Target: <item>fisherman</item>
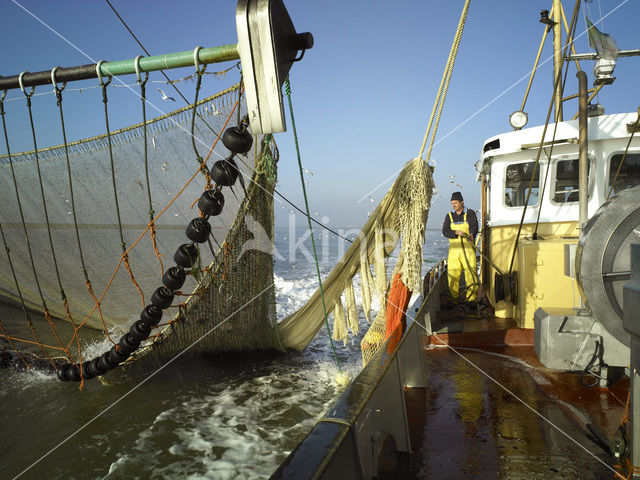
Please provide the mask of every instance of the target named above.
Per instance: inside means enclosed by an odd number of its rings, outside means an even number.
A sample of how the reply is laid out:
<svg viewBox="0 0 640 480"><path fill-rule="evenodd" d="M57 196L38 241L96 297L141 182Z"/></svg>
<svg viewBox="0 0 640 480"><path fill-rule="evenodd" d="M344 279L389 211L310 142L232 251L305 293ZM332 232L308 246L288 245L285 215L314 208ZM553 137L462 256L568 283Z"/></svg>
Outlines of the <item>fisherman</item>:
<svg viewBox="0 0 640 480"><path fill-rule="evenodd" d="M472 302L477 301L478 286L475 249L473 243L478 232L478 224L476 215L474 210L465 208L462 192L454 192L451 197L451 203L453 210L446 215L443 223L442 234L449 239L449 251L447 263L448 273L448 283L451 296L456 300L459 295L459 288L461 273L465 272L466 291L463 299Z"/></svg>

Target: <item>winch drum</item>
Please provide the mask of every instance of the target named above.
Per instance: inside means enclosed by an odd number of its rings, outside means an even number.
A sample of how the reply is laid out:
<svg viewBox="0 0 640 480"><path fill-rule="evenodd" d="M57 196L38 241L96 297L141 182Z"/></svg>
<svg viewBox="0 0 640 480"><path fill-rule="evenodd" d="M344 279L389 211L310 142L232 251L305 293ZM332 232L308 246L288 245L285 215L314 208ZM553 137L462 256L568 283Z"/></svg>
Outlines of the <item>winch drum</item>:
<svg viewBox="0 0 640 480"><path fill-rule="evenodd" d="M593 316L597 320L619 341L629 347L630 339L623 327L623 287L630 277L630 243L640 242L640 185L622 191L603 204L586 224L581 234L576 254L576 275L583 299Z"/></svg>

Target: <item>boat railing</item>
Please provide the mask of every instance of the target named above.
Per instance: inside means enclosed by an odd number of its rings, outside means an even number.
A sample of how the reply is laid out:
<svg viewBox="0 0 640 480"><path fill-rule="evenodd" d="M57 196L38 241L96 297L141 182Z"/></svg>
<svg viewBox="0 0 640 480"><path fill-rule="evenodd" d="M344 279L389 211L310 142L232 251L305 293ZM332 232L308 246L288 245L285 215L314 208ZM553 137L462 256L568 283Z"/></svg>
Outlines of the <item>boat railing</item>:
<svg viewBox="0 0 640 480"><path fill-rule="evenodd" d="M405 398L405 387L426 388L426 373L423 361L421 336L430 334L430 315L434 315L439 305L439 297L446 283L446 263L442 260L424 276L425 293L407 311L408 327L396 349L390 352L386 342L350 384L326 414L272 475L270 479L367 479L375 477L378 472L378 457L387 435L393 437L396 451L408 454L412 451Z"/></svg>

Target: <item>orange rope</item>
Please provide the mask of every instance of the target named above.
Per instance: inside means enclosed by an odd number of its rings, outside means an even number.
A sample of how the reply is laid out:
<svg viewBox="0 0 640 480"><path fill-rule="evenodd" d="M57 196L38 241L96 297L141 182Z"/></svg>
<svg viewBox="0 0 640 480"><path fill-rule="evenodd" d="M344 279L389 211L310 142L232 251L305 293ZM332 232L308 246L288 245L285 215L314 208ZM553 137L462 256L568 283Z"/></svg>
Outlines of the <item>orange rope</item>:
<svg viewBox="0 0 640 480"><path fill-rule="evenodd" d="M399 272L394 278L392 286L388 296L386 315L386 322L385 339L390 338L386 348L389 353L393 352L401 339L406 327L406 312L412 293L403 282Z"/></svg>
<svg viewBox="0 0 640 480"><path fill-rule="evenodd" d="M43 345L47 347L48 348L56 350L66 351L67 350L63 347L58 347L47 345L33 341L28 340L15 337L9 335L5 333L1 334L0 333L0 337L3 337L10 341L12 341L11 340L29 344L38 345Z"/></svg>
<svg viewBox="0 0 640 480"><path fill-rule="evenodd" d="M144 309L146 305L144 293L142 291L134 276L130 266L128 254L124 254L124 264L127 271L133 284L134 284L140 295L142 300L142 308Z"/></svg>
<svg viewBox="0 0 640 480"><path fill-rule="evenodd" d="M164 256L160 254L159 249L157 245L156 234L156 227L152 220L150 227L150 236L152 240L154 252L160 264L162 277L163 275L164 277L164 268L163 263L161 257Z"/></svg>

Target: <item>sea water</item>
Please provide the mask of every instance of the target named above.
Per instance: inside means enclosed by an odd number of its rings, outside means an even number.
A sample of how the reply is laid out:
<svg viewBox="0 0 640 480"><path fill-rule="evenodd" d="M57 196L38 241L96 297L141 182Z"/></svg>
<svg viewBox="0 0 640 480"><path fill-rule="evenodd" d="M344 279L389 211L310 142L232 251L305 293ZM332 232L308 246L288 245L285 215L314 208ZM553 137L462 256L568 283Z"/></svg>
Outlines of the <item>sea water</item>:
<svg viewBox="0 0 640 480"><path fill-rule="evenodd" d="M105 386L96 381L87 381L82 392L72 383L61 383L54 375L38 371L18 371L12 368L0 370L0 478L43 479L264 479L270 475L338 397L342 388L335 379L340 369L353 379L361 368L360 341L368 326L362 317L360 334L343 343L335 343L336 361L326 329L322 329L304 352L275 355L250 355L241 357L180 358L148 376ZM314 260L309 256L311 244L304 228L284 228L276 228L275 237L276 258L275 273L278 319L282 319L304 304L318 286ZM349 243L315 228L321 275L326 278ZM427 230L424 272L446 254L447 242L438 231ZM360 288L356 276L355 292L359 304Z"/></svg>

